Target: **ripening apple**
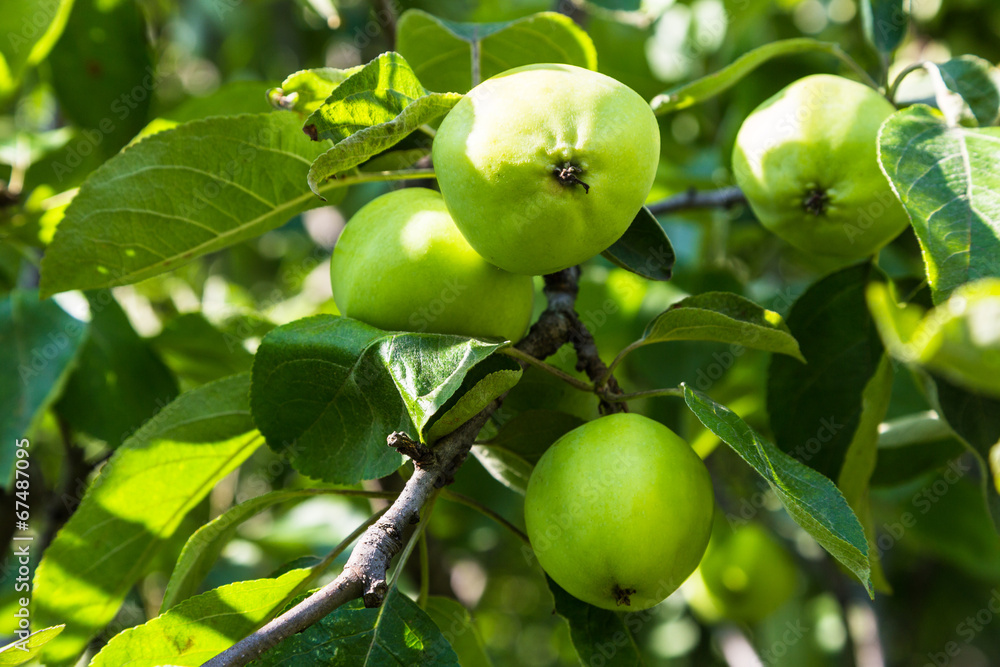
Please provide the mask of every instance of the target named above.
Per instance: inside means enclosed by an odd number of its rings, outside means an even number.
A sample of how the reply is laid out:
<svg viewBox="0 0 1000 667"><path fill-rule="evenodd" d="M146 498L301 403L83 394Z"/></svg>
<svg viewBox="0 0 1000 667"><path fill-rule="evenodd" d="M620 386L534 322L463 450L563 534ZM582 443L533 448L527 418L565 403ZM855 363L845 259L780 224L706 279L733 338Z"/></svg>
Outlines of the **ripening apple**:
<svg viewBox="0 0 1000 667"><path fill-rule="evenodd" d="M624 84L597 72L563 64L535 64L509 70L478 85L454 107L441 124L433 143L432 156L441 193L459 229L473 247L491 263L514 273L538 275L556 272L589 259L609 247L623 234L641 208L652 186L659 156L659 133L656 119L647 102Z"/></svg>
<svg viewBox="0 0 1000 667"><path fill-rule="evenodd" d="M749 623L760 621L776 611L793 595L798 585L797 569L791 555L762 527L753 523L732 529L720 522L716 527L704 557L695 574L685 585L686 596L694 612L708 623L724 619Z"/></svg>
<svg viewBox="0 0 1000 667"><path fill-rule="evenodd" d="M638 414L622 413L600 417L565 434L544 453L531 474L525 497L525 517L528 536L538 561L551 578L573 596L598 607L621 611L635 611L655 606L677 588L696 568L710 539L714 499L709 472L688 444L664 425Z"/></svg>
<svg viewBox="0 0 1000 667"><path fill-rule="evenodd" d="M434 191L422 188L408 188L382 195L361 208L349 221L335 247L331 261L332 286L335 303L342 314L382 329L502 338L515 341L524 334L532 313L534 287L531 277L511 274L490 264L472 249L455 226L440 195Z"/></svg>
<svg viewBox="0 0 1000 667"><path fill-rule="evenodd" d="M872 88L837 76L821 74L803 77L764 102L747 117L737 135L732 161L735 179L762 225L795 247L810 254L847 262L870 256L902 232L910 221L877 161L877 135L882 122L896 111L894 105Z"/></svg>

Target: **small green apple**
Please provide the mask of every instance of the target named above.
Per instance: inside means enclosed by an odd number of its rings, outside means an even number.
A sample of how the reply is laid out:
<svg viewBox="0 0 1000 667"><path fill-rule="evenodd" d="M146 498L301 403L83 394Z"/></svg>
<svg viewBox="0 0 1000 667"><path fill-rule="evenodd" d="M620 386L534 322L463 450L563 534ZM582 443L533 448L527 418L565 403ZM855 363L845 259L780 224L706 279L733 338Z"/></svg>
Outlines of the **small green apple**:
<svg viewBox="0 0 1000 667"><path fill-rule="evenodd" d="M762 225L795 247L813 255L851 261L870 256L903 231L909 219L877 162L877 133L883 121L896 111L893 105L869 86L831 75L814 75L799 79L763 103L746 118L737 135L732 160L735 179Z"/></svg>
<svg viewBox="0 0 1000 667"><path fill-rule="evenodd" d="M659 157L658 123L647 102L625 85L605 75L569 65L537 64L512 69L485 81L467 94L444 119L433 142L432 156L440 189L455 222L472 247L492 263L514 273L538 275L556 272L590 258L608 248L625 232L650 192Z"/></svg>
<svg viewBox="0 0 1000 667"><path fill-rule="evenodd" d="M675 590L695 569L704 552L711 533L714 499L709 472L687 443L662 424L640 415L625 413L605 416L574 429L557 440L540 458L530 478L525 497L525 518L528 535L538 561L551 578L573 596L596 606L612 610L633 611L653 607Z"/></svg>
<svg viewBox="0 0 1000 667"><path fill-rule="evenodd" d="M331 273L334 300L341 313L382 329L503 338L516 341L524 334L532 314L534 285L530 277L508 273L488 263L472 249L455 226L439 193L424 188L408 188L380 196L363 207L349 221L335 247L331 261Z"/></svg>
<svg viewBox="0 0 1000 667"><path fill-rule="evenodd" d="M697 615L707 622L715 622L723 618L748 623L760 621L776 611L793 595L798 585L797 571L793 560L786 550L761 526L752 523L732 530L722 522L717 522L711 541L695 575L685 585L685 593L690 605Z"/></svg>

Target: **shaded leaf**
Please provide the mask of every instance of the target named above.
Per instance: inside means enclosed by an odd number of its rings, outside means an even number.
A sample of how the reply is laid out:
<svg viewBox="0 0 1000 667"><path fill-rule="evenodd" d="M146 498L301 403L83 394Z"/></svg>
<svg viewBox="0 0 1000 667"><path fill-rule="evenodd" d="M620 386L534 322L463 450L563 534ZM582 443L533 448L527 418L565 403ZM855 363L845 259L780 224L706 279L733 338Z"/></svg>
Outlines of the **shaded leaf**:
<svg viewBox="0 0 1000 667"><path fill-rule="evenodd" d="M618 266L650 280L665 281L671 278L676 257L670 241L662 227L650 211L644 206L640 210L622 237L603 252L602 256Z"/></svg>
<svg viewBox="0 0 1000 667"><path fill-rule="evenodd" d="M263 339L254 362L251 402L255 421L275 451L285 454L300 472L325 481L348 483L384 476L397 468L402 460L399 454L386 446L386 437L394 431L422 432L429 420L459 389L467 372L502 345L456 336L430 334L386 332L351 319L329 315L318 315L276 328Z"/></svg>
<svg viewBox="0 0 1000 667"><path fill-rule="evenodd" d="M867 542L863 528L845 498L830 479L790 457L758 434L737 415L705 395L683 384L685 403L702 423L732 448L765 479L793 520L841 563L853 572L871 595L872 591Z"/></svg>
<svg viewBox="0 0 1000 667"><path fill-rule="evenodd" d="M867 41L878 51L884 55L891 54L900 43L905 36L909 26L909 15L904 9L904 0L860 0L862 23Z"/></svg>
<svg viewBox="0 0 1000 667"><path fill-rule="evenodd" d="M474 367L467 373L462 385L429 423L423 434L426 442L431 443L452 432L482 410L495 399L505 393L516 384L522 375L522 367L510 357L496 355L488 358Z"/></svg>
<svg viewBox="0 0 1000 667"><path fill-rule="evenodd" d="M87 325L70 316L51 300L39 301L37 291L14 289L0 303L0 368L7 369L0 381L0 393L4 398L0 403L0 437L5 445L0 448L0 487L6 487L11 482L15 458L14 442L29 435L38 418L59 395L87 334Z"/></svg>
<svg viewBox="0 0 1000 667"><path fill-rule="evenodd" d="M601 664L611 667L633 667L644 664L630 631L627 627L623 615L593 606L574 597L562 589L549 577L545 577L555 602L555 611L568 622L573 645L583 665Z"/></svg>
<svg viewBox="0 0 1000 667"><path fill-rule="evenodd" d="M406 61L398 53L390 52L381 55L339 84L321 106L308 117L304 131L315 140L331 140L336 144L313 162L308 175L309 187L319 196L322 182L355 167L396 144L423 125L446 115L462 96L448 93L431 93L424 89Z"/></svg>
<svg viewBox="0 0 1000 667"><path fill-rule="evenodd" d="M175 268L193 258L240 242L279 226L298 213L321 204L304 186L309 164L323 149L300 133L298 116L287 111L266 114L220 117L191 122L151 136L117 154L89 176L70 205L42 262L41 288L44 296L71 289L84 289L129 284Z"/></svg>
<svg viewBox="0 0 1000 667"><path fill-rule="evenodd" d="M864 263L838 271L813 284L794 304L787 319L788 328L795 337L808 364L782 356L772 357L768 375L767 408L776 446L831 478L837 478L861 416L863 390L877 368L883 348L865 301L865 289L873 270L870 264Z"/></svg>
<svg viewBox="0 0 1000 667"><path fill-rule="evenodd" d="M373 667L379 665L433 665L437 667L459 667L458 657L432 619L410 599L392 587L381 607L367 610L361 600L354 600L340 607L304 631L285 640L262 656L253 664L258 667L285 666L341 665L355 667Z"/></svg>
<svg viewBox="0 0 1000 667"><path fill-rule="evenodd" d="M884 422L879 429L877 466L871 480L873 486L897 486L920 476L929 471L945 467L948 462L965 452L966 448L947 424L932 410Z"/></svg>
<svg viewBox="0 0 1000 667"><path fill-rule="evenodd" d="M74 429L105 441L112 449L118 446L152 416L176 397L178 393L176 380L152 348L133 329L125 313L108 290L87 294L92 319L87 340L80 352L77 369L71 374L56 410Z"/></svg>
<svg viewBox="0 0 1000 667"><path fill-rule="evenodd" d="M230 375L250 370L254 356L246 350L239 338L216 329L201 313L185 313L167 322L161 332L149 341L170 369L181 378L196 384L203 384Z"/></svg>
<svg viewBox="0 0 1000 667"><path fill-rule="evenodd" d="M466 93L474 84L515 67L536 63L564 63L594 70L597 65L596 51L588 35L568 17L554 12L541 12L509 22L495 23L461 23L445 20L418 9L410 9L403 13L397 24L397 49L411 65L415 74L430 91ZM473 67L478 70L478 77L473 78Z"/></svg>
<svg viewBox="0 0 1000 667"><path fill-rule="evenodd" d="M426 603L425 611L438 627L455 652L461 667L492 667L492 662L486 650L482 636L469 611L459 601L439 596L429 596Z"/></svg>
<svg viewBox="0 0 1000 667"><path fill-rule="evenodd" d="M181 395L135 433L114 454L88 489L78 508L45 552L34 577L34 623L66 622L66 630L43 650L48 665L74 660L94 634L111 621L129 591L185 517L218 482L253 453L262 442L251 423L247 401L249 375L241 375L215 382Z"/></svg>
<svg viewBox="0 0 1000 667"><path fill-rule="evenodd" d="M520 455L501 447L490 447L479 445L474 445L471 451L478 461L495 479L511 489L523 495L526 491L528 483L534 464L527 461Z"/></svg>
<svg viewBox="0 0 1000 667"><path fill-rule="evenodd" d="M976 129L948 126L939 112L925 105L914 105L895 114L884 122L879 133L879 160L882 169L909 215L921 247L934 302L941 303L961 284L984 277L1000 277L1000 174L994 166L1000 162L1000 127Z"/></svg>
<svg viewBox="0 0 1000 667"><path fill-rule="evenodd" d="M313 573L310 569L295 569L276 578L241 581L217 588L186 600L144 624L126 629L111 639L90 663L90 667L157 667L168 665L197 667L251 633L282 611L310 580Z"/></svg>
<svg viewBox="0 0 1000 667"><path fill-rule="evenodd" d="M994 69L991 63L975 56L963 55L940 64L926 63L925 67L930 72L937 91L938 105L945 112L948 105L941 100L947 90L959 96L960 105L959 114L964 115L965 108L981 127L993 125L1000 111L1000 96L994 76ZM944 90L938 88L939 82Z"/></svg>

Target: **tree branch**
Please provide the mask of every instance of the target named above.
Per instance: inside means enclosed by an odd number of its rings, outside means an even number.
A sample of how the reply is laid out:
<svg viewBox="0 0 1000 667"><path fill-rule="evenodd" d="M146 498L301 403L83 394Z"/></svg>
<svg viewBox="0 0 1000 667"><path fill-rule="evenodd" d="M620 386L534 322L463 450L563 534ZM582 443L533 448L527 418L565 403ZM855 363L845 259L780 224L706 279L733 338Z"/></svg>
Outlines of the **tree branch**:
<svg viewBox="0 0 1000 667"><path fill-rule="evenodd" d="M391 560L403 549L403 534L407 527L420 520L420 511L434 490L451 483L455 472L467 457L478 433L502 401L501 396L452 433L445 436L431 449L423 450L404 434L392 433L387 440L389 445L416 455L414 472L392 505L379 520L364 533L340 574L335 580L296 606L222 653L204 663L202 667L242 667L284 639L309 627L346 602L361 597L367 607L379 607L388 591L387 573ZM574 267L545 277L548 307L515 348L538 359L548 357L566 343L572 341L579 357L578 366L590 374L593 369L607 369L597 356L593 338L574 311L580 268Z"/></svg>
<svg viewBox="0 0 1000 667"><path fill-rule="evenodd" d="M730 208L736 205L746 203L746 199L739 187L728 187L716 190L700 192L692 188L687 191L648 205L649 211L655 215L677 212L682 210L702 208Z"/></svg>

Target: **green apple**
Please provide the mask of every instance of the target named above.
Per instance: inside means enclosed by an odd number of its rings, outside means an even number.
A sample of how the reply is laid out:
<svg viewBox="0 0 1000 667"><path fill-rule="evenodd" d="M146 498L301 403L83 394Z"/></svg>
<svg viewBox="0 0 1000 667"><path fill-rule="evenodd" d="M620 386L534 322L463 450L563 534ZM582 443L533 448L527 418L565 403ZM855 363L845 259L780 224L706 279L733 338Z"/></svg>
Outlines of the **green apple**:
<svg viewBox="0 0 1000 667"><path fill-rule="evenodd" d="M735 179L762 225L795 247L813 255L851 261L870 256L904 230L909 220L877 162L877 136L881 123L896 110L881 94L867 86L833 75L814 75L799 79L763 103L746 118L737 135L732 160Z"/></svg>
<svg viewBox="0 0 1000 667"><path fill-rule="evenodd" d="M488 263L470 247L453 222L440 195L430 189L408 188L380 196L363 207L349 221L335 247L331 261L332 286L335 303L342 314L382 329L453 334L482 337L499 337L516 341L524 334L532 314L534 285L530 277L508 273Z"/></svg>
<svg viewBox="0 0 1000 667"><path fill-rule="evenodd" d="M705 555L695 575L685 585L685 594L692 608L699 617L708 622L715 622L723 618L748 623L760 621L776 611L793 595L798 585L797 571L793 560L786 550L763 528L756 524L747 524L734 530L722 523L717 525Z"/></svg>
<svg viewBox="0 0 1000 667"><path fill-rule="evenodd" d="M711 534L714 500L710 477L703 463L687 443L662 424L640 415L624 413L605 416L574 429L557 440L541 457L530 476L525 498L525 518L528 536L539 563L554 581L575 597L596 606L612 610L633 611L652 607L672 593L694 571L704 552Z"/></svg>
<svg viewBox="0 0 1000 667"><path fill-rule="evenodd" d="M474 87L443 120L433 142L433 161L440 189L455 222L473 248L495 265L515 273L538 275L556 272L591 258L613 244L625 231L642 206L652 186L659 157L659 133L656 119L646 101L626 86L607 76L570 65L538 64L511 69Z"/></svg>

